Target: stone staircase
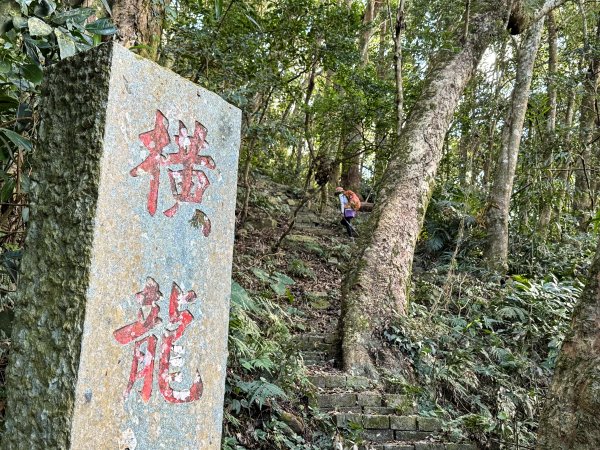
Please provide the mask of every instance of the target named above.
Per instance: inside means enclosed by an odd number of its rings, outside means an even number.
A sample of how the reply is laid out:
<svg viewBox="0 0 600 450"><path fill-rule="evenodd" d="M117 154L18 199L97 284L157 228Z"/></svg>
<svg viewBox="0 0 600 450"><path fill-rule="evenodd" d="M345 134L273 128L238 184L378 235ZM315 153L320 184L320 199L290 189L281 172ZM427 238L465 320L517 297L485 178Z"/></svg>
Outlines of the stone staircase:
<svg viewBox="0 0 600 450"><path fill-rule="evenodd" d="M442 421L436 418L418 416L414 399L409 396L387 392L384 387L365 377L350 376L334 368L339 360L336 334L306 334L297 337L296 342L299 350L311 372L309 379L315 388L311 401L311 405L329 414L340 434L346 437L345 448L350 449L355 442L360 450L477 450L476 446L469 443L443 442Z"/></svg>

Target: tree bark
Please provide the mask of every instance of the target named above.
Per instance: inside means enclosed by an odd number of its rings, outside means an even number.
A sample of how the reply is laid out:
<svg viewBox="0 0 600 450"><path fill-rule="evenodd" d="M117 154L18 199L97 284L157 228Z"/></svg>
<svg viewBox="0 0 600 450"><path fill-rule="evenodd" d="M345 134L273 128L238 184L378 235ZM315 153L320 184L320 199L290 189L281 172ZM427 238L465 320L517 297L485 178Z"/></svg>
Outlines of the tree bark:
<svg viewBox="0 0 600 450"><path fill-rule="evenodd" d="M598 413L600 409L600 327L598 322L600 315L600 244L590 271L588 282L573 313L572 329L563 343L557 362L554 374L540 422L537 450L561 450L566 449L595 450L600 448L600 429L598 425Z"/></svg>
<svg viewBox="0 0 600 450"><path fill-rule="evenodd" d="M491 269L503 272L507 271L508 251L508 225L513 184L525 117L533 74L534 64L538 50L542 33L544 18L536 22L527 30L525 38L519 50L515 85L512 93L510 114L504 126L502 136L502 147L498 157L494 178L490 192L486 216L487 234L487 243L485 257L487 266Z"/></svg>
<svg viewBox="0 0 600 450"><path fill-rule="evenodd" d="M149 0L114 0L111 5L112 13L112 18L118 30L117 34L118 40L121 44L127 47L136 46L143 46L140 50L140 54L145 57L156 60L160 44L164 19L166 2Z"/></svg>
<svg viewBox="0 0 600 450"><path fill-rule="evenodd" d="M399 3L396 14L396 19L394 31L394 64L395 72L396 94L396 127L397 135L399 136L403 125L404 117L404 97L402 75L402 32L405 26L404 23L404 14L405 0L400 0Z"/></svg>
<svg viewBox="0 0 600 450"><path fill-rule="evenodd" d="M592 174L590 170L591 163L592 147L594 143L594 134L597 128L597 115L596 98L598 86L600 79L600 56L589 48L587 48L590 60L584 83L584 93L580 108L580 124L579 137L580 151L576 163L574 213L579 219L581 229L586 229L589 222L589 215L593 205L594 196L592 186ZM600 14L598 14L597 30L595 41L600 43Z"/></svg>
<svg viewBox="0 0 600 450"><path fill-rule="evenodd" d="M358 193L361 185L361 172L360 168L362 155L360 151L362 140L362 123L357 123L349 129L348 143L346 147L348 152L352 157L345 166L344 173L342 180L345 188L349 189ZM371 38L373 34L373 21L376 16L381 2L377 0L368 0L366 5L362 23L363 29L360 34L358 44L360 57L359 66L362 68L366 66L369 60L368 47Z"/></svg>
<svg viewBox="0 0 600 450"><path fill-rule="evenodd" d="M497 1L482 0L477 3L479 13L471 18L471 28L466 40L462 34L455 36L455 52L443 51L432 66L421 95L412 110L399 137L398 149L389 164L383 180L380 195L371 217L368 229L373 231L362 247L344 283L342 319L343 339L342 343L344 367L348 372L378 377L371 359L381 347L376 344L386 326L396 315L405 313L410 273L415 246L432 190L446 133L464 89L474 73L480 59L488 45L495 39L501 29L498 25L506 15L506 1L499 6Z"/></svg>
<svg viewBox="0 0 600 450"><path fill-rule="evenodd" d="M351 373L378 377L372 358L383 358L384 365L388 362L398 368L398 357L386 353L382 346L383 338L382 333L388 324L405 311L414 249L434 184L445 136L465 87L471 78L487 46L498 37L507 16L511 15L513 29L525 26L523 15L513 17L515 2L508 0L502 1L480 0L472 2L471 9L476 12L470 19L470 27L467 34L462 30L454 36L454 43L434 57L420 97L412 108L398 141L398 151L393 155L383 180L379 199L371 216L368 228L372 232L363 241L343 284L342 313L342 345L344 369Z"/></svg>
<svg viewBox="0 0 600 450"><path fill-rule="evenodd" d="M541 204L540 213L538 224L538 231L544 236L546 235L548 226L551 221L553 209L553 205L548 197L552 197L554 192L553 185L553 179L554 177L552 169L553 163L553 148L556 141L557 94L556 84L557 64L557 28L553 12L550 12L547 17L548 41L548 76L547 85L548 105L549 109L547 118L546 131L546 138L544 139L545 155L545 163L548 168L547 175L550 181L549 184L550 188L546 194L540 197Z"/></svg>
<svg viewBox="0 0 600 450"><path fill-rule="evenodd" d="M374 164L374 171L372 179L372 186L378 185L379 180L385 171L387 163L388 149L389 145L388 140L388 128L383 117L379 117L376 123L375 144L376 142ZM381 16L381 20L379 36L379 45L377 67L377 76L380 81L386 80L389 75L389 70L388 60L386 57L386 51L388 35L388 22L390 19L388 11L383 10Z"/></svg>

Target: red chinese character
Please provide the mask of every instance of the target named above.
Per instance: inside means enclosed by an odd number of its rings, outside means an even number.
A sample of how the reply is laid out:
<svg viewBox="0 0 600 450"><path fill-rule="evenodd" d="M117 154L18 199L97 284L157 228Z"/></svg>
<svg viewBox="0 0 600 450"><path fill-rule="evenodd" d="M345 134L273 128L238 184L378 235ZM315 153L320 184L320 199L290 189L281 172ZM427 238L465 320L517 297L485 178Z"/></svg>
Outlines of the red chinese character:
<svg viewBox="0 0 600 450"><path fill-rule="evenodd" d="M123 345L130 343L153 329L163 321L158 317L160 309L157 303L163 295L159 290L159 286L153 278L148 277L144 289L136 294L136 300L140 305L140 309L138 312L138 320L117 330L113 333L116 340ZM146 403L151 395L155 353L157 337L153 335L150 335L145 338L135 342L134 353L130 375L129 382L125 392L125 397L128 397L134 384L138 379L143 378L144 380L143 386L140 392L142 398ZM144 344L146 344L146 348L144 353L142 350ZM139 369L141 363L143 369Z"/></svg>
<svg viewBox="0 0 600 450"><path fill-rule="evenodd" d="M177 283L173 283L169 307L169 324L177 327L173 329L166 329L163 334L163 340L161 346L161 355L159 365L159 378L158 382L160 391L166 400L172 403L182 403L191 402L197 400L202 396L203 390L203 383L197 370L192 386L188 390L176 391L170 386L170 382L180 380L180 372L175 372L171 373L170 369L171 361L171 351L175 349L175 344L181 337L186 329L193 319L193 315L188 311L179 311L180 304L186 304L193 303L196 299L196 295L193 291L189 291L184 295Z"/></svg>
<svg viewBox="0 0 600 450"><path fill-rule="evenodd" d="M157 109L154 129L139 135L139 138L150 153L146 159L140 164L130 171L130 176L137 177L139 171L145 172L151 175L150 184L150 190L148 195L147 206L150 215L154 216L157 206L160 178L160 167L164 164L165 158L162 153L163 149L169 144L170 140L168 133L168 121L165 116Z"/></svg>
<svg viewBox="0 0 600 450"><path fill-rule="evenodd" d="M206 147L206 142L205 140L207 132L206 128L196 121L195 126L194 135L190 137L184 124L180 120L179 125L179 135L174 136L179 149L178 153L168 154L168 165L180 164L184 167L180 170L168 170L171 186L172 193L176 201L175 205L163 213L169 217L175 215L179 207L179 201L184 202L201 203L204 192L208 187L210 183L204 172L200 170L194 169L196 165L210 169L216 168L213 158L209 156L200 155L200 151Z"/></svg>
<svg viewBox="0 0 600 450"><path fill-rule="evenodd" d="M167 166L171 190L176 203L163 212L167 217L173 217L178 211L180 202L194 203L201 204L204 192L210 185L209 179L201 168L214 170L216 166L212 157L199 153L207 148L206 138L207 130L201 123L195 122L194 134L190 136L184 123L179 120L179 134L174 137L179 150L175 153L162 153L171 140L168 134L168 120L161 112L157 111L154 129L139 135L140 139L150 153L143 162L130 171L130 176L137 177L141 171L151 175L147 206L150 215L154 217L157 207L161 167ZM209 235L211 229L210 220L204 215L202 223L202 231L205 236ZM195 214L191 224L197 223L197 214Z"/></svg>
<svg viewBox="0 0 600 450"><path fill-rule="evenodd" d="M140 394L143 401L147 403L152 393L153 375L157 341L157 337L152 334L141 338L163 322L159 317L160 309L157 303L163 297L155 280L149 277L143 290L136 294L136 299L141 307L138 313L138 320L117 330L113 334L117 342L125 345L135 341L134 353L129 380L124 396L128 397L136 381L140 379L144 380ZM183 353L179 346L174 346L194 318L188 310L180 311L180 305L194 303L197 297L194 291L188 291L185 295L177 284L173 283L169 306L169 323L162 335L163 339L160 350L159 371L159 389L166 401L173 403L182 403L196 401L203 395L203 384L198 370L190 389L177 391L170 386L171 381L181 381L180 372L171 371L171 366L182 366L180 357L171 358L172 352L176 354Z"/></svg>

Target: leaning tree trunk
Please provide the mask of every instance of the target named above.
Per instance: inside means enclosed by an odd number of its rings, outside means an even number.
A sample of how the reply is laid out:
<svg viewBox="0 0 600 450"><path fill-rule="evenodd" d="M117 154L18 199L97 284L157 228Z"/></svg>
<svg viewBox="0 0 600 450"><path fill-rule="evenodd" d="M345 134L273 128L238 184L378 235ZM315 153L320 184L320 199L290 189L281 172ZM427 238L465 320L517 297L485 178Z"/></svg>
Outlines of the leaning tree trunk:
<svg viewBox="0 0 600 450"><path fill-rule="evenodd" d="M471 28L467 38L457 36L453 48L460 49L453 53L444 51L430 71L421 96L412 110L399 137L398 149L387 168L379 198L371 217L368 229L372 230L344 283L342 322L342 343L344 368L352 373L377 377L371 358L376 351L378 338L388 322L399 313L404 315L414 249L433 187L445 136L465 87L473 75L483 52L499 32L506 3L502 2L503 8L498 7L497 1L482 0L478 2L480 13L471 19Z"/></svg>
<svg viewBox="0 0 600 450"><path fill-rule="evenodd" d="M531 15L522 13L525 2L510 0L480 0L470 2L471 10L476 12L465 29L455 36L452 47L456 52L445 50L435 57L420 97L411 111L399 138L397 151L392 157L383 180L381 192L369 224L370 235L364 240L344 283L342 306L342 344L344 368L347 372L378 377L371 358L387 357L381 349L382 330L398 315L405 313L413 255L417 239L434 184L445 136L465 87L473 75L480 59L488 45L498 37L507 16L511 16L508 23L512 33L524 29ZM565 0L548 0L535 17L543 16L553 7L561 4ZM393 355L388 362L395 363L397 359Z"/></svg>
<svg viewBox="0 0 600 450"><path fill-rule="evenodd" d="M504 126L502 138L502 146L497 160L493 183L490 191L486 216L487 231L486 262L489 268L500 271L506 271L508 256L508 225L513 184L525 117L533 74L534 65L540 42L544 19L542 18L533 24L527 32L524 40L519 50L515 85L512 93L510 114Z"/></svg>
<svg viewBox="0 0 600 450"><path fill-rule="evenodd" d="M540 422L537 450L561 450L565 449L592 450L600 449L600 428L598 424L598 414L600 410L600 328L599 324L600 312L600 244L590 271L588 283L573 313L572 329L563 343L557 362L554 374Z"/></svg>

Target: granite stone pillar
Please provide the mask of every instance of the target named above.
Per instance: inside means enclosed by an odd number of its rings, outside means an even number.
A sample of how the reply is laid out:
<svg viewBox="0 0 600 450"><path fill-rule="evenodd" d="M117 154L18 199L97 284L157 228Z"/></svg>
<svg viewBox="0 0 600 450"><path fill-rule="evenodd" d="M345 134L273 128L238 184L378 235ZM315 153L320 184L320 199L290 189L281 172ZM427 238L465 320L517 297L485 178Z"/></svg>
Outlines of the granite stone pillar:
<svg viewBox="0 0 600 450"><path fill-rule="evenodd" d="M240 134L240 112L216 95L115 44L106 44L58 63L47 71L43 89L39 135L34 157L31 221L22 266L7 383L7 415L2 449L219 449L221 439L238 153Z"/></svg>

